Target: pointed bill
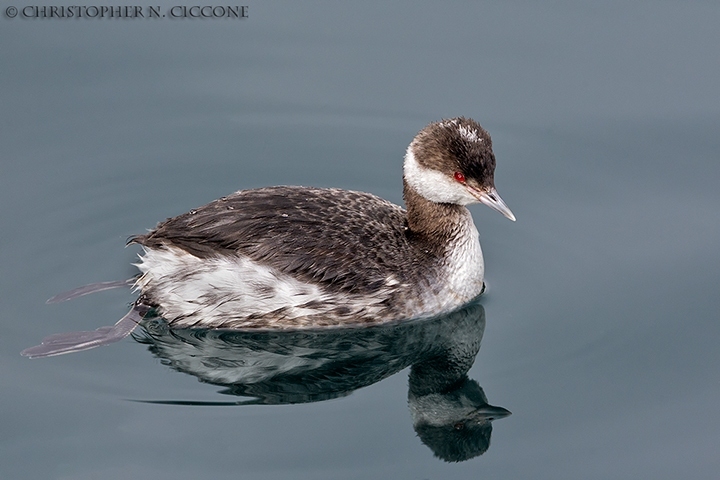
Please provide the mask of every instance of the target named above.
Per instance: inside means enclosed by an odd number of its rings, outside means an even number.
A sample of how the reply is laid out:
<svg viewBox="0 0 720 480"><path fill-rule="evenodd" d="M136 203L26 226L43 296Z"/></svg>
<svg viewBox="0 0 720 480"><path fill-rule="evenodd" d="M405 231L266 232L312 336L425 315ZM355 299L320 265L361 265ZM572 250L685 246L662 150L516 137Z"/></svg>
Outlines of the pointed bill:
<svg viewBox="0 0 720 480"><path fill-rule="evenodd" d="M471 191L476 198L482 203L490 207L499 212L512 221L516 220L515 216L499 195L493 186L490 190L481 190L471 189Z"/></svg>
<svg viewBox="0 0 720 480"><path fill-rule="evenodd" d="M495 420L499 419L504 418L511 415L510 411L504 408L490 405L485 405L479 408L478 408L470 415L477 420Z"/></svg>

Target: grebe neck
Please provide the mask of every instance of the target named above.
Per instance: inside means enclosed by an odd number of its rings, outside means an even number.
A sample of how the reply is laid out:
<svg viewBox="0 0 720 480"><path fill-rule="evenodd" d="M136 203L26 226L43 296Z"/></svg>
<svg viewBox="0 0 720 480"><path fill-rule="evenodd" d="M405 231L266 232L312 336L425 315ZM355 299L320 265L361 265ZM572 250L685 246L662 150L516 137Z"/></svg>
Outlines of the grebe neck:
<svg viewBox="0 0 720 480"><path fill-rule="evenodd" d="M449 238L455 237L464 226L471 217L468 209L461 205L446 203L438 203L428 200L417 192L407 181L403 179L403 196L407 212L408 229L413 234L435 243L440 242L444 245Z"/></svg>

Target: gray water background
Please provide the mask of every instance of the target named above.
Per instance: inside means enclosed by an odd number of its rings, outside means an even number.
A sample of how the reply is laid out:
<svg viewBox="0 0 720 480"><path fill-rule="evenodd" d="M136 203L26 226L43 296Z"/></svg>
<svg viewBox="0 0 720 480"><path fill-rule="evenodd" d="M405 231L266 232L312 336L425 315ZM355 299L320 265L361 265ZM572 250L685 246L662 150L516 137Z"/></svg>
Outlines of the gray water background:
<svg viewBox="0 0 720 480"><path fill-rule="evenodd" d="M720 348L720 220L720 137L720 5L715 2L249 2L248 19L0 19L0 372L0 479L246 478L259 479L479 478L538 479L716 479L720 470ZM495 184L518 218L515 224L483 206L472 207L485 253L489 291L484 303L487 319L483 344L470 375L482 385L491 403L509 408L514 414L495 423L491 447L483 456L457 465L441 462L414 436L407 406L407 371L341 399L298 406L189 407L144 404L130 400L222 400L217 388L168 369L133 340L73 355L30 361L18 353L50 333L96 328L121 318L133 296L121 289L58 305L44 305L48 297L81 284L130 277L137 248L123 248L127 237L234 190L277 184L331 186L368 191L400 204L402 154L415 133L428 122L458 115L474 117L491 133L498 162Z"/></svg>

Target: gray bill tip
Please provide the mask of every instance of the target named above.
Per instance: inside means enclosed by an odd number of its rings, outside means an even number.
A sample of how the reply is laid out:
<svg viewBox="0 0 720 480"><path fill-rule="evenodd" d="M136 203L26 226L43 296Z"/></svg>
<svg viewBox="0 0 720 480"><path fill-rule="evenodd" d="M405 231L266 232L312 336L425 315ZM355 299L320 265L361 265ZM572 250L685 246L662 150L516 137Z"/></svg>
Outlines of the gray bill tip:
<svg viewBox="0 0 720 480"><path fill-rule="evenodd" d="M486 191L480 192L479 191L477 197L480 202L504 215L507 218L512 221L516 221L516 218L510 209L500 196L494 187Z"/></svg>

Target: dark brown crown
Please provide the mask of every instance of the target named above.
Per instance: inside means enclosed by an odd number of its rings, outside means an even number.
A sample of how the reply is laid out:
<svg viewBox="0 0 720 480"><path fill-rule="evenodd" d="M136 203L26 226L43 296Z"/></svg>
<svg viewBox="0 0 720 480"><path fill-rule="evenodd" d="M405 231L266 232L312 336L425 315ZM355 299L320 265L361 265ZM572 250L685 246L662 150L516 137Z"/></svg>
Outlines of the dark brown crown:
<svg viewBox="0 0 720 480"><path fill-rule="evenodd" d="M493 178L496 162L492 149L492 141L490 135L474 120L462 117L432 123L419 132L412 144L415 159L422 166L436 170L451 176L456 172L462 173L466 178L479 186L490 187L494 186Z"/></svg>

